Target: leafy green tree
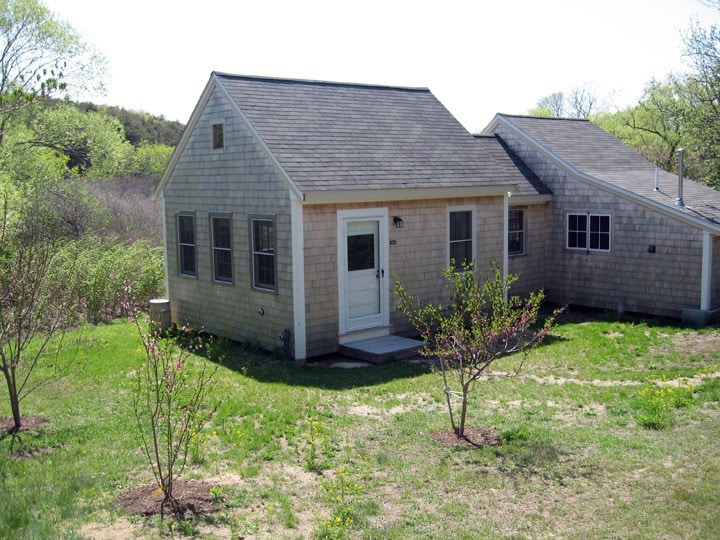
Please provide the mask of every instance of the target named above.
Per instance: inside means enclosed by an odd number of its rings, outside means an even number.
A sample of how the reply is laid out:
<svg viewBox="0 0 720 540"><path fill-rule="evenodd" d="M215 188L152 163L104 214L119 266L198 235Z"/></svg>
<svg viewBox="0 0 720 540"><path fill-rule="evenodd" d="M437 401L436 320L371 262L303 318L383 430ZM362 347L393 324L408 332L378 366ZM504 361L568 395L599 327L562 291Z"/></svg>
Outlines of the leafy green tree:
<svg viewBox="0 0 720 540"><path fill-rule="evenodd" d="M119 121L109 116L95 112L83 112L68 104L58 104L38 110L29 124L34 135L26 142L30 145L52 149L58 154L66 156L68 168L78 175L99 178L118 177L132 162L133 148L125 139L123 126Z"/></svg>
<svg viewBox="0 0 720 540"><path fill-rule="evenodd" d="M525 300L515 296L509 297L509 289L518 276L510 275L504 278L498 268L494 267L492 276L478 284L475 264L465 264L461 271L456 271L453 264L444 271L448 284L448 292L452 300L449 306L422 302L406 291L396 277L395 283L400 309L409 319L426 343L422 355L439 358L443 374L444 388L451 424L458 438L464 437L469 393L477 381L488 374L492 364L500 358L520 352L525 353L514 370L518 373L528 352L542 341L551 327L559 310L549 317L541 328L535 327L544 295L542 291L533 293ZM460 397L460 411L457 423L451 398L454 394ZM452 391L448 378L454 378L459 391Z"/></svg>
<svg viewBox="0 0 720 540"><path fill-rule="evenodd" d="M66 89L69 83L76 89L81 89L98 80L104 69L105 60L87 45L69 24L56 19L52 13L39 0L0 0L0 140L13 114L36 102L40 98L46 98Z"/></svg>

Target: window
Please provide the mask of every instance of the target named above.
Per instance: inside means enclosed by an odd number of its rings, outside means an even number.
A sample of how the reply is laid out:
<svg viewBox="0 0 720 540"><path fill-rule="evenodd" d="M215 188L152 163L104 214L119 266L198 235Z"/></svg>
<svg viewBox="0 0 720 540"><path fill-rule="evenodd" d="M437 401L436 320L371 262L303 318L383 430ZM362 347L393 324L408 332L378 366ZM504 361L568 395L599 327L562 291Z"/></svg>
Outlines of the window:
<svg viewBox="0 0 720 540"><path fill-rule="evenodd" d="M508 216L508 255L512 256L523 255L525 251L524 209L510 209Z"/></svg>
<svg viewBox="0 0 720 540"><path fill-rule="evenodd" d="M588 214L568 214L567 225L567 247L571 249L580 249L604 251L610 251L611 242L610 221L610 215L599 215L587 213Z"/></svg>
<svg viewBox="0 0 720 540"><path fill-rule="evenodd" d="M193 215L182 214L177 216L178 242L178 248L179 268L180 274L190 276L197 276L196 259L195 236L195 219Z"/></svg>
<svg viewBox="0 0 720 540"><path fill-rule="evenodd" d="M253 286L257 288L274 291L276 286L275 281L275 258L274 254L275 246L275 237L274 222L271 220L259 219L251 219L252 243L253 277Z"/></svg>
<svg viewBox="0 0 720 540"><path fill-rule="evenodd" d="M231 226L231 221L229 217L211 217L214 280L222 282L232 282L232 252L231 247L232 243Z"/></svg>
<svg viewBox="0 0 720 540"><path fill-rule="evenodd" d="M212 148L215 150L224 148L224 126L222 123L212 124Z"/></svg>
<svg viewBox="0 0 720 540"><path fill-rule="evenodd" d="M454 270L461 270L464 264L470 263L474 260L473 247L473 210L456 210L448 212L448 226L449 252L450 264L454 264Z"/></svg>

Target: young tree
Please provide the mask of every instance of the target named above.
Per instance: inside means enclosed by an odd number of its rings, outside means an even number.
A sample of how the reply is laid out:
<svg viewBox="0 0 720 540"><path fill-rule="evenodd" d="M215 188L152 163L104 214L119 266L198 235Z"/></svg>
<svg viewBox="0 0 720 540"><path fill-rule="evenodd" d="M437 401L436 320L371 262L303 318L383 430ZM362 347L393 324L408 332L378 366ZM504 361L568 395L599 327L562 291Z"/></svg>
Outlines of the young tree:
<svg viewBox="0 0 720 540"><path fill-rule="evenodd" d="M419 332L426 344L421 354L439 358L442 369L446 398L451 424L459 439L464 437L469 392L481 377L488 374L492 364L501 357L521 352L524 356L514 371L519 372L528 352L542 341L550 329L559 310L552 314L539 329L534 327L544 295L543 291L532 293L524 300L516 296L508 297L510 287L518 277L511 275L504 278L497 267L493 267L493 275L481 284L476 281L476 269L474 264L466 264L461 271L456 271L452 265L444 271L452 301L448 307L437 304L421 302L405 290L396 277L395 283L400 309ZM460 414L457 423L451 398L453 394L460 395ZM452 392L447 376L455 376L460 392Z"/></svg>
<svg viewBox="0 0 720 540"><path fill-rule="evenodd" d="M209 344L184 325L179 331L183 346L178 346L172 338L163 338L157 328L147 321L141 322L131 303L126 303L130 319L136 324L146 353L146 357L139 371L133 403L138 435L159 489L165 495L161 507L162 516L167 505L175 517L182 518L184 510L174 494L173 489L177 478L183 471L186 464L190 441L210 418L218 406L208 407L208 402L213 384L213 377L218 367L210 368L206 362L196 368L191 361L193 354L208 350Z"/></svg>
<svg viewBox="0 0 720 540"><path fill-rule="evenodd" d="M0 226L0 369L3 373L8 391L14 425L13 432L17 432L22 426L21 401L34 390L56 377L65 375L72 366L72 361L61 361L58 356L67 330L76 319L72 303L74 297L72 284L54 274L57 249L57 235L48 230L41 211L14 218L9 216L7 201L5 197Z"/></svg>

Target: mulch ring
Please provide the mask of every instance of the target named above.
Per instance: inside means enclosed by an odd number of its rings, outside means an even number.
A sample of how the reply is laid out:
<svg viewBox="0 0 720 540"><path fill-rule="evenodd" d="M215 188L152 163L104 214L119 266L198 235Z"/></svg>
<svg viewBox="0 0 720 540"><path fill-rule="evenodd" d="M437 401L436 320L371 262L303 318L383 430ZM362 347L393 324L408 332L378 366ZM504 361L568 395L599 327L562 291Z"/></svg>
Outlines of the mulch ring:
<svg viewBox="0 0 720 540"><path fill-rule="evenodd" d="M19 431L30 431L50 422L50 419L42 416L32 417L21 416L21 426ZM11 418L0 418L0 433L12 434L14 428L14 420Z"/></svg>
<svg viewBox="0 0 720 540"><path fill-rule="evenodd" d="M163 509L164 493L158 489L157 484L153 483L126 490L116 499L115 504L131 514L150 516L163 513L167 515L172 514L172 510L168 503ZM213 498L210 492L210 485L200 481L178 479L173 482L173 494L179 505L181 514L191 513L197 516L207 515L216 510L213 504Z"/></svg>
<svg viewBox="0 0 720 540"><path fill-rule="evenodd" d="M451 429L438 430L430 432L431 437L437 442L446 446L462 446L478 448L485 446L490 446L499 444L500 438L494 428L482 427L478 428L467 426L464 429L464 436L459 439L455 430Z"/></svg>

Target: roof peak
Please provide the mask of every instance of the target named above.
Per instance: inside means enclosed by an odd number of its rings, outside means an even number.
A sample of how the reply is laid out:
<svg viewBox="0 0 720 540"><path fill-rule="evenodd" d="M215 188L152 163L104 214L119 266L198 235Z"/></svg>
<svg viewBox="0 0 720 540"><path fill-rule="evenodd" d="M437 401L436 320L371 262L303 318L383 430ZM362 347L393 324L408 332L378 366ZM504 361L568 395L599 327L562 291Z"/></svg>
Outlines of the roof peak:
<svg viewBox="0 0 720 540"><path fill-rule="evenodd" d="M222 79L227 79L242 80L286 84L293 84L319 86L325 86L375 89L420 92L430 92L429 88L425 87L408 87L404 86L361 83L305 79L262 76L235 74L217 71L213 71L212 75Z"/></svg>

